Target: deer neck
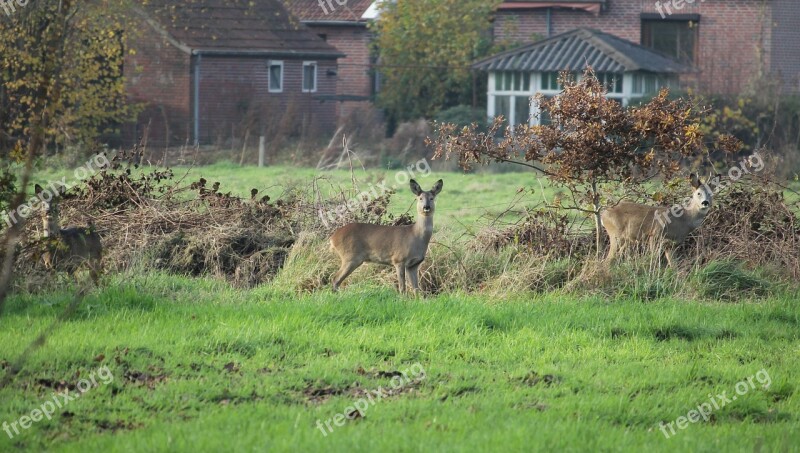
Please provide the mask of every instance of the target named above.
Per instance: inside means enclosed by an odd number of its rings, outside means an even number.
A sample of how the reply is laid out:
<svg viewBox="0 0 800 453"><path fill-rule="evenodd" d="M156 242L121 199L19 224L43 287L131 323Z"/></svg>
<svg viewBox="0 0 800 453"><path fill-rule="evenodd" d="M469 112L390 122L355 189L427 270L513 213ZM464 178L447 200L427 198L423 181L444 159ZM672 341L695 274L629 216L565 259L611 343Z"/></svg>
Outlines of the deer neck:
<svg viewBox="0 0 800 453"><path fill-rule="evenodd" d="M415 236L420 238L427 243L430 239L432 235L433 229L433 216L429 215L425 216L425 215L418 214L416 222L414 226L414 230Z"/></svg>
<svg viewBox="0 0 800 453"><path fill-rule="evenodd" d="M704 211L701 210L699 204L692 203L685 211L684 216L687 223L687 227L691 230L698 228L702 223L708 212L708 210Z"/></svg>
<svg viewBox="0 0 800 453"><path fill-rule="evenodd" d="M50 214L51 215L44 215L43 217L44 237L56 237L60 229L58 222L54 215Z"/></svg>

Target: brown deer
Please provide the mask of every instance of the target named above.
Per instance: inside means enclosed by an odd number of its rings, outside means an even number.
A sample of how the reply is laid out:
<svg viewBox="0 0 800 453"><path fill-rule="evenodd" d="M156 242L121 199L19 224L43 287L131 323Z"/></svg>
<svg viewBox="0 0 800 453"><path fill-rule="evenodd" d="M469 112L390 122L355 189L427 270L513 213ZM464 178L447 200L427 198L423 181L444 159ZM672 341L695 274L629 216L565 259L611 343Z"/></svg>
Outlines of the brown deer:
<svg viewBox="0 0 800 453"><path fill-rule="evenodd" d="M331 248L341 257L341 267L335 275L332 284L333 290L337 291L342 281L364 262L368 262L394 266L398 277L398 288L401 293L405 293L405 277L408 272L415 293L419 291L418 276L419 267L425 257L433 230L433 217L435 210L435 198L442 189L443 181L439 179L430 191L424 191L413 178L410 182L410 188L417 198L417 219L414 225L392 226L357 223L352 223L339 228L333 233L330 239Z"/></svg>
<svg viewBox="0 0 800 453"><path fill-rule="evenodd" d="M621 203L602 212L600 221L610 237L610 248L606 261L611 262L620 250L625 248L629 245L647 243L653 250L663 242L665 246L665 255L669 266L673 266L673 258L674 248L685 240L687 236L701 225L712 205L713 192L708 185L700 181L697 175L691 174L690 181L694 190L691 199L682 206L677 204L671 207L655 207L634 203Z"/></svg>
<svg viewBox="0 0 800 453"><path fill-rule="evenodd" d="M97 285L99 276L102 272L102 256L103 250L100 237L94 230L93 226L61 229L59 224L58 213L59 194L49 193L49 197L44 196L45 191L38 183L35 187L35 193L42 203L43 210L42 214L44 230L43 236L46 242L45 251L42 255L46 269L57 269L73 274L85 263L88 267L92 281Z"/></svg>

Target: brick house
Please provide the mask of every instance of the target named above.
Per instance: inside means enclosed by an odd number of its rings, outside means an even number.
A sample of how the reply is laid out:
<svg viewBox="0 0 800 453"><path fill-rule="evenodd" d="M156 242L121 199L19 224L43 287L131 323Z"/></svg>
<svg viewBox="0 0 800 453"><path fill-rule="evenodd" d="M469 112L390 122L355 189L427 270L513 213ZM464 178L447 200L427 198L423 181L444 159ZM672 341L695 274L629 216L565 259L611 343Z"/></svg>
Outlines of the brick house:
<svg viewBox="0 0 800 453"><path fill-rule="evenodd" d="M378 86L377 73L372 69L374 63L370 49L372 38L372 34L367 26L369 21L378 18L376 2L372 0L348 0L341 5L341 0L285 0L287 9L303 24L325 41L346 55L338 61L338 73L336 77L336 96L318 96L322 99L335 101L337 106L337 114L340 119L345 118L356 108L370 105Z"/></svg>
<svg viewBox="0 0 800 453"><path fill-rule="evenodd" d="M577 0L565 1L523 0L506 0L498 7L494 28L494 39L522 44L557 35L579 28L595 29L653 49L692 65L698 70L693 75L680 77L683 86L693 86L706 93L738 93L763 76L780 79L786 90L800 91L800 0Z"/></svg>
<svg viewBox="0 0 800 453"><path fill-rule="evenodd" d="M540 94L546 97L557 96L563 90L558 80L560 71L569 71L579 78L583 69L589 65L593 68L597 77L606 87L607 97L625 106L642 98L656 94L662 87L678 87L680 75L696 72L692 66L645 47L610 34L590 29L581 28L483 59L473 64L473 68L488 73L487 116L491 118L502 115L511 126L524 123L537 124L548 121L545 112L540 112L537 103L530 101L531 97Z"/></svg>
<svg viewBox="0 0 800 453"><path fill-rule="evenodd" d="M129 99L144 104L145 108L135 124L127 128L125 142L139 140L147 129L148 145L165 147L197 143L231 143L249 131L252 135L269 134L270 128L281 123L322 132L335 128L335 105L321 101L315 96L336 94L337 59L344 55L292 18L279 0L193 0L181 5L165 0L154 0L137 10L137 16L131 22L124 71Z"/></svg>

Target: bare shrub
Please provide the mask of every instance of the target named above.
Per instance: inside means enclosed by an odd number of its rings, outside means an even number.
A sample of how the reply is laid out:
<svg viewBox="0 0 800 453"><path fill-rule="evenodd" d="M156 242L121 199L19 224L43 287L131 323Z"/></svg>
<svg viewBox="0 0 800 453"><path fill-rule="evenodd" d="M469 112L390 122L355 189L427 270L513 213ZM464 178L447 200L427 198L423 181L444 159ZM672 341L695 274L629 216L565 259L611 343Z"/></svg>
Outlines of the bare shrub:
<svg viewBox="0 0 800 453"><path fill-rule="evenodd" d="M386 134L386 127L384 118L382 112L373 105L369 104L363 104L352 109L345 117L340 120L340 126L346 135L350 137L357 137L362 146L369 148L376 149L384 139Z"/></svg>
<svg viewBox="0 0 800 453"><path fill-rule="evenodd" d="M77 220L95 225L102 238L104 249L104 264L107 271L122 271L134 267L157 268L180 274L216 276L244 286L250 286L270 280L281 266L294 240L289 232L303 211L295 208L300 202L289 197L272 203L268 197L258 198L255 188L250 199L242 199L220 191L219 182L209 187L204 179L188 184L175 178L169 169L155 169L148 172L138 172L135 165L126 160L129 154L114 158L112 167L103 169L87 181L87 185L69 190L61 201L62 224ZM37 245L41 234L41 222L33 222L28 226L22 252L17 260L17 269L35 273L41 266Z"/></svg>
<svg viewBox="0 0 800 453"><path fill-rule="evenodd" d="M481 236L482 242L495 249L512 246L532 255L545 256L556 258L577 258L585 256L591 250L593 238L588 236L585 232L574 231L575 225L567 216L558 214L554 209L542 209L529 213L523 221L516 225L497 231L492 230L484 231Z"/></svg>
<svg viewBox="0 0 800 453"><path fill-rule="evenodd" d="M416 161L421 158L429 157L429 152L427 148L426 141L427 137L432 133L428 122L424 119L419 119L414 121L402 123L398 126L392 138L386 141L384 148L384 159L390 164L402 164L406 162Z"/></svg>

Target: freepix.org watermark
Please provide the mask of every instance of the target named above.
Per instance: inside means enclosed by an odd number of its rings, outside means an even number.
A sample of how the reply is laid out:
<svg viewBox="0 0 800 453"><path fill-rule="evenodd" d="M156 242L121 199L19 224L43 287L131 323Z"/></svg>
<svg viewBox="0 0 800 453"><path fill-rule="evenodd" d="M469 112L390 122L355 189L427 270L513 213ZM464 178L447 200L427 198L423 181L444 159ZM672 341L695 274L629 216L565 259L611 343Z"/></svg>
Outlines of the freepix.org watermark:
<svg viewBox="0 0 800 453"><path fill-rule="evenodd" d="M331 12L337 10L334 6L334 2L339 6L343 7L347 5L348 0L318 0L318 4L322 9L325 15L329 15L329 8Z"/></svg>
<svg viewBox="0 0 800 453"><path fill-rule="evenodd" d="M768 389L772 381L766 369L761 369L754 376L750 376L734 385L735 394L728 396L726 390L716 395L708 394L708 400L698 405L696 409L689 410L687 415L678 417L675 421L667 423L661 423L660 428L661 431L667 439L676 434L675 427L682 430L688 427L690 423L698 423L701 419L708 422L713 411L718 410L737 400L739 396L743 396L751 390L756 389L755 380L759 383L763 389Z"/></svg>
<svg viewBox="0 0 800 453"><path fill-rule="evenodd" d="M0 0L0 6L6 14L7 16L11 16L12 14L16 13L17 6L22 7L27 6L30 2L30 0Z"/></svg>
<svg viewBox="0 0 800 453"><path fill-rule="evenodd" d="M411 179L424 178L430 175L432 171L429 163L426 158L420 160L397 172L394 177L394 183L390 188L387 184L390 182L385 181L375 184L370 184L369 189L362 191L357 195L348 201L326 210L320 209L318 213L321 220L326 227L330 227L329 221L335 223L337 219L342 219L349 213L353 213L360 209L366 209L370 202L401 186L407 185Z"/></svg>
<svg viewBox="0 0 800 453"><path fill-rule="evenodd" d="M89 390L100 386L100 383L106 385L112 382L114 378L113 374L107 366L103 366L91 372L87 378L80 380L74 385L78 392L70 393L69 388L51 394L51 398L42 403L40 407L32 410L29 415L24 415L11 423L4 421L1 426L11 440L21 433L20 429L25 430L30 428L34 422L38 422L44 418L50 420L57 409L62 409L70 402L78 398Z"/></svg>
<svg viewBox="0 0 800 453"><path fill-rule="evenodd" d="M408 369L393 377L390 382L390 388L386 388L380 387L376 390L367 391L366 396L359 399L352 405L345 408L343 412L335 414L333 417L324 421L317 419L316 426L325 437L334 430L334 426L339 427L344 426L346 422L365 416L367 410L378 402L384 398L400 392L406 387L417 383L426 378L426 372L420 363L416 363Z"/></svg>
<svg viewBox="0 0 800 453"><path fill-rule="evenodd" d="M665 2L659 1L655 1L655 7L661 16L662 19L666 19L668 15L669 17L675 12L672 10L678 11L682 10L686 5L692 5L695 3L702 3L706 0L670 0Z"/></svg>
<svg viewBox="0 0 800 453"><path fill-rule="evenodd" d="M3 211L0 216L9 228L23 219L27 219L31 214L39 209L39 205L43 202L48 202L70 188L76 183L81 181L95 174L97 171L110 164L106 156L102 153L96 155L91 158L83 165L75 169L73 174L74 178L73 183L68 183L66 176L62 177L60 181L49 181L46 185L44 190L29 200L10 212Z"/></svg>
<svg viewBox="0 0 800 453"><path fill-rule="evenodd" d="M745 175L759 172L763 170L765 166L762 156L756 151L751 155L746 157L736 165L730 168L727 175L730 182L725 182L716 177L704 183L710 192L715 195L721 190L736 182ZM668 209L659 212L656 217L661 226L664 227L672 222L673 218L678 218L684 215L686 211L691 205L692 201L692 197L687 197L680 203L674 204Z"/></svg>

